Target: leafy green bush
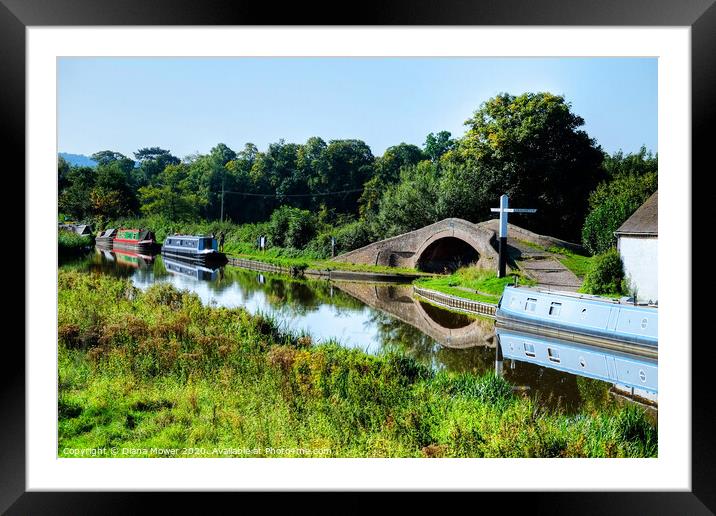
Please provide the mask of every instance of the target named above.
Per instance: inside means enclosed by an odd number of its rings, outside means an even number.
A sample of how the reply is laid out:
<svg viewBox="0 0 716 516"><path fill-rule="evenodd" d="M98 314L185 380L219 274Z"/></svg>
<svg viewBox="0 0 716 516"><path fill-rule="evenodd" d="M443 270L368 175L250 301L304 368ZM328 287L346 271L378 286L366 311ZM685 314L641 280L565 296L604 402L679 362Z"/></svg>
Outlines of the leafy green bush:
<svg viewBox="0 0 716 516"><path fill-rule="evenodd" d="M616 248L611 248L606 252L594 257L593 264L586 276L582 289L585 293L596 294L619 294L623 293L622 287L624 278L624 272L621 258Z"/></svg>
<svg viewBox="0 0 716 516"><path fill-rule="evenodd" d="M650 172L642 176L628 175L619 176L610 182L601 184L590 196L590 211L585 220L582 232L582 241L585 248L592 254L597 254L605 252L617 242L614 233L657 189L657 172Z"/></svg>
<svg viewBox="0 0 716 516"><path fill-rule="evenodd" d="M308 245L308 251L322 258L326 258L331 256L331 237L336 238L336 255L350 251L367 245L374 240L368 224L362 220L349 222L341 226L325 230L315 237Z"/></svg>
<svg viewBox="0 0 716 516"><path fill-rule="evenodd" d="M316 218L310 211L287 206L283 206L272 213L268 228L268 234L271 244L275 246L300 249L305 247L308 243L316 234Z"/></svg>

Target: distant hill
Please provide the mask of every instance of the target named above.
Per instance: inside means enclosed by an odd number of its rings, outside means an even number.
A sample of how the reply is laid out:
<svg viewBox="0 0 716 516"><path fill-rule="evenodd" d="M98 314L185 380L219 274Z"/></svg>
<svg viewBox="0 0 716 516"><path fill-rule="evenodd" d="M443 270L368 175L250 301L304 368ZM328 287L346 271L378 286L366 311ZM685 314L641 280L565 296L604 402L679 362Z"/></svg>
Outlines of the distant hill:
<svg viewBox="0 0 716 516"><path fill-rule="evenodd" d="M66 160L70 165L75 166L81 166L94 167L97 163L87 156L79 154L74 154L61 152L57 154Z"/></svg>

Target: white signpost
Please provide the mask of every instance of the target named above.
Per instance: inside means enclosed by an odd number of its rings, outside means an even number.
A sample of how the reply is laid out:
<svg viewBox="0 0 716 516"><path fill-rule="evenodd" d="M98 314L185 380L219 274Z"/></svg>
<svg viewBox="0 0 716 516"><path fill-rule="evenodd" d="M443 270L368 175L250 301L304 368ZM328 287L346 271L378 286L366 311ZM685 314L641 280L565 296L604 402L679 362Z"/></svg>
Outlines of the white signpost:
<svg viewBox="0 0 716 516"><path fill-rule="evenodd" d="M500 198L500 208L491 208L491 212L499 212L500 214L499 218L500 222L499 235L499 254L498 277L504 277L506 273L507 245L508 223L508 213L535 213L538 209L521 209L509 208L509 200L507 195L503 194Z"/></svg>

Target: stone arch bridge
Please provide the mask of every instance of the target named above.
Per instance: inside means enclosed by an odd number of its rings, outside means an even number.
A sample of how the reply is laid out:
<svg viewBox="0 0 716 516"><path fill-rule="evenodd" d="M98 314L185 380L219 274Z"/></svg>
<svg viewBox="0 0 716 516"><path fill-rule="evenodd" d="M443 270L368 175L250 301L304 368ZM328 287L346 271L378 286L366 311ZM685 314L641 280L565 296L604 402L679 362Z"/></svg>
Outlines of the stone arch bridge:
<svg viewBox="0 0 716 516"><path fill-rule="evenodd" d="M475 263L482 268L495 268L498 260L498 219L493 219L478 223L474 223L458 218L448 218L416 230L371 244L335 257L335 261L350 263L413 268L429 272L453 271L460 267ZM526 241L546 248L554 246L580 251L582 246L551 237L537 234L508 223L508 254L511 246L515 252L520 253L516 247L516 240Z"/></svg>
<svg viewBox="0 0 716 516"><path fill-rule="evenodd" d="M498 258L495 230L457 218L449 218L416 230L370 244L366 246L335 257L334 261L363 264L415 268L433 272L441 272L445 269L454 270L460 266L478 262L483 267L489 262L495 264Z"/></svg>

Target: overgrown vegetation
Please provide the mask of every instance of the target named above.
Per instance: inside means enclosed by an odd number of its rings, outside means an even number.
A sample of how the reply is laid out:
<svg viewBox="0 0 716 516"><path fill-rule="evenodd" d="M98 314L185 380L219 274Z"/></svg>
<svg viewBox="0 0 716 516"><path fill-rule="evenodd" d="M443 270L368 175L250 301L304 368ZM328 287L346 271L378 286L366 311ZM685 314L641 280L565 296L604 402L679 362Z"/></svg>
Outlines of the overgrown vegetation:
<svg viewBox="0 0 716 516"><path fill-rule="evenodd" d="M621 258L616 248L612 248L607 251L593 258L592 265L585 277L586 278L580 290L586 293L604 295L620 295L625 293L624 286L624 272Z"/></svg>
<svg viewBox="0 0 716 516"><path fill-rule="evenodd" d="M126 281L101 275L59 270L59 400L59 456L73 456L73 449L119 448L119 456L163 456L168 453L190 457L197 448L202 456L476 457L651 457L657 454L657 432L639 408L613 406L571 416L545 409L532 399L514 394L507 382L494 376L435 372L397 353L375 356L333 345L313 346L310 336L283 333L269 320L242 310L203 306L195 294L179 291L166 284L155 284L143 293Z"/></svg>
<svg viewBox="0 0 716 516"><path fill-rule="evenodd" d="M610 178L599 185L589 198L590 211L585 220L582 233L582 241L585 248L592 254L605 253L617 243L614 233L658 188L658 159L642 147L639 153L624 155L620 152L605 157L604 166Z"/></svg>
<svg viewBox="0 0 716 516"><path fill-rule="evenodd" d="M77 254L85 251L93 245L93 237L88 235L79 235L73 231L63 230L58 230L58 253L61 255Z"/></svg>

